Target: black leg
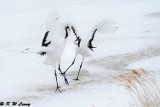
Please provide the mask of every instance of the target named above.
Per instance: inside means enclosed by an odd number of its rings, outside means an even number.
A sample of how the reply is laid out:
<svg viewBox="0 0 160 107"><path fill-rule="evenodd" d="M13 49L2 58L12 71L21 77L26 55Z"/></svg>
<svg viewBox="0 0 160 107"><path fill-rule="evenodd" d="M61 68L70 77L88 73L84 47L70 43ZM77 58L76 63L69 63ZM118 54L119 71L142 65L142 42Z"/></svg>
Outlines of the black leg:
<svg viewBox="0 0 160 107"><path fill-rule="evenodd" d="M58 69L60 72L61 74L62 72L60 66L60 65L59 63Z"/></svg>
<svg viewBox="0 0 160 107"><path fill-rule="evenodd" d="M79 70L77 77L73 80L80 80L78 79L80 72L81 68L82 68L83 61L82 60Z"/></svg>
<svg viewBox="0 0 160 107"><path fill-rule="evenodd" d="M63 71L64 76L65 74L70 67L74 64L76 57L75 57L72 63L65 71L64 73Z"/></svg>
<svg viewBox="0 0 160 107"><path fill-rule="evenodd" d="M65 84L69 85L68 81L64 74L62 72L60 66L60 65L59 63L58 69L63 76L65 81Z"/></svg>
<svg viewBox="0 0 160 107"><path fill-rule="evenodd" d="M57 87L56 86L56 91L59 90L57 91L62 92L60 90L60 86L59 88L57 77L56 70L55 71L55 75Z"/></svg>

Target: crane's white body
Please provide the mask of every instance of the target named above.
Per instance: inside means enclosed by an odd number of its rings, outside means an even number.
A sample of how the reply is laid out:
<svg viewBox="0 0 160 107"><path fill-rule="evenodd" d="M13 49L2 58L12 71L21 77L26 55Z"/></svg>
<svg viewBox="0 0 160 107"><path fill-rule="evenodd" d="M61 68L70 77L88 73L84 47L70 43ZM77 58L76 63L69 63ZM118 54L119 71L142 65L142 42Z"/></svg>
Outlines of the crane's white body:
<svg viewBox="0 0 160 107"><path fill-rule="evenodd" d="M75 53L76 57L77 55L81 55L82 57L83 58L91 56L89 48L87 47L88 43L88 41L84 39L83 40L82 38L80 47L78 46L76 46Z"/></svg>
<svg viewBox="0 0 160 107"><path fill-rule="evenodd" d="M60 63L62 54L64 51L66 45L67 39L65 39L61 41L55 43L55 45L49 47L52 48L51 50L47 52L47 58L44 63L44 64L48 65L52 65L55 69L56 67L56 62Z"/></svg>

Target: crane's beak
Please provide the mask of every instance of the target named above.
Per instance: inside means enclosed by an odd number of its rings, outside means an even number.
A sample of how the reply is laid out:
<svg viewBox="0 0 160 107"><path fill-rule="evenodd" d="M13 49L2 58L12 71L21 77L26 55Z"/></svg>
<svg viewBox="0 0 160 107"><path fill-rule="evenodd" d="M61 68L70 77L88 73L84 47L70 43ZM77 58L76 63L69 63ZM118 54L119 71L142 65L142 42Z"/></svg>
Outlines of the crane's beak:
<svg viewBox="0 0 160 107"><path fill-rule="evenodd" d="M78 36L74 42L78 42L77 41L79 42L80 41L80 37Z"/></svg>
<svg viewBox="0 0 160 107"><path fill-rule="evenodd" d="M79 40L78 36L74 42L77 42Z"/></svg>

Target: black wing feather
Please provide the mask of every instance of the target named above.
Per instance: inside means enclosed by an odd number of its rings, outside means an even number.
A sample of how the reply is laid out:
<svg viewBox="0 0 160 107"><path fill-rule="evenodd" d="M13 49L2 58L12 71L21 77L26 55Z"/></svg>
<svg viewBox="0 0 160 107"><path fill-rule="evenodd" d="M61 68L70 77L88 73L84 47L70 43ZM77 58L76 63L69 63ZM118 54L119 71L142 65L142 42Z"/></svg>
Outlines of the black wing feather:
<svg viewBox="0 0 160 107"><path fill-rule="evenodd" d="M43 46L47 47L51 42L51 41L47 43L45 43L49 33L49 32L48 30L45 34L45 35L42 41L42 46Z"/></svg>
<svg viewBox="0 0 160 107"><path fill-rule="evenodd" d="M92 46L92 42L94 38L95 34L97 30L97 27L93 32L92 37L88 42L88 48L94 52L93 49L93 48L97 48Z"/></svg>
<svg viewBox="0 0 160 107"><path fill-rule="evenodd" d="M46 40L48 36L49 32L48 30L45 34L45 35L42 41L42 46L47 47L51 42L50 40L47 44L46 41ZM46 52L40 52L37 54L40 54L42 56L46 55Z"/></svg>

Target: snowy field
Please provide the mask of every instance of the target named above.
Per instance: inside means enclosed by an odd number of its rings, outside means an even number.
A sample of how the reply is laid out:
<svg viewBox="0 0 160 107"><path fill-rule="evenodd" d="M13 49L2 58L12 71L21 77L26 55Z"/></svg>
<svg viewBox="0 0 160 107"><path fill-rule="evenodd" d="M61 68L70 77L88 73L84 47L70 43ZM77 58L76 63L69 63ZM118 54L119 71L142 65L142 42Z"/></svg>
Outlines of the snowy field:
<svg viewBox="0 0 160 107"><path fill-rule="evenodd" d="M155 75L159 74L160 70L160 14L160 0L56 0L0 0L0 56L0 102L18 102L31 103L30 107L132 107L136 106L131 95L130 95L125 87L118 85L121 84L112 77L117 76L122 72L125 74L125 69L137 69L142 68L147 71L151 72ZM39 46L46 31L46 20L49 12L56 8L60 15L62 22L72 22L78 29L81 37L85 37L93 25L105 19L111 19L117 22L118 29L116 33L101 35L103 34L97 34L93 45L98 47L91 53L92 57L86 59L82 68L80 76L80 81L76 81L72 80L76 77L81 61L81 56L78 57L74 66L67 72L67 77L70 84L69 86L65 85L62 76L58 77L62 93L56 92L55 93L56 85L53 68L45 65L43 63L46 57L41 57L36 54L21 54L17 51L10 51L13 50L19 50L28 48L34 46ZM62 57L62 62L61 66L63 71L70 65L74 57L74 50L75 46L72 41L75 39L74 35L70 35L65 51Z"/></svg>

